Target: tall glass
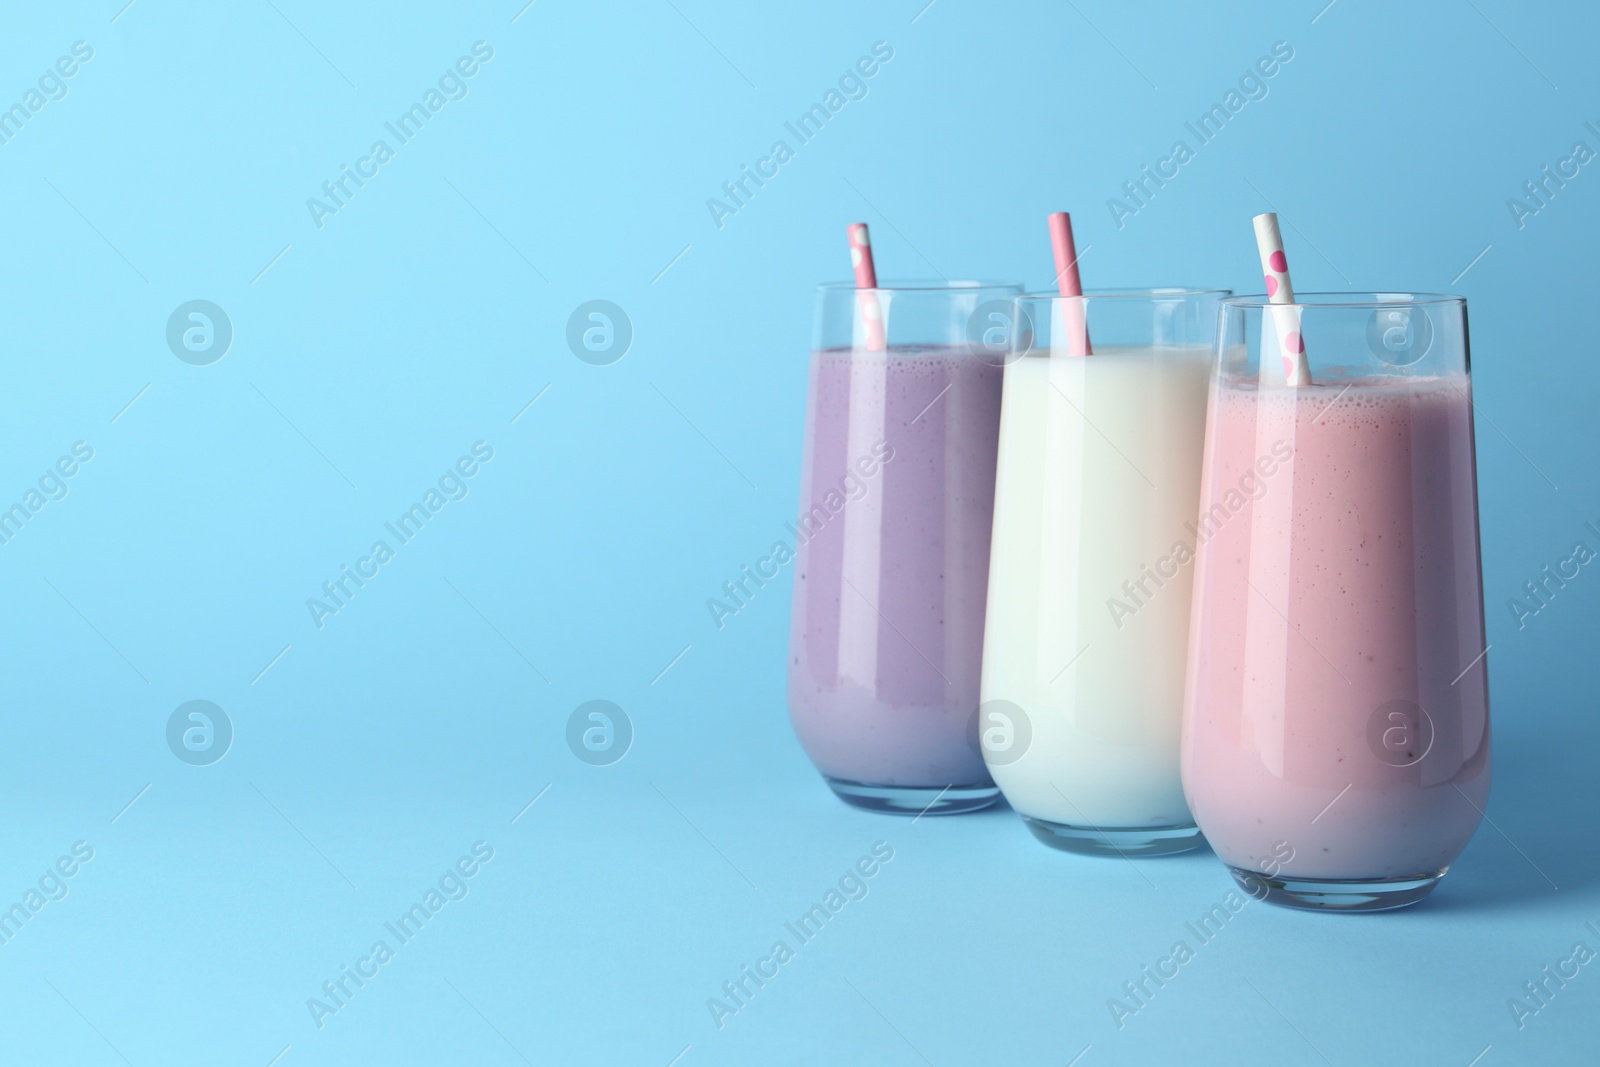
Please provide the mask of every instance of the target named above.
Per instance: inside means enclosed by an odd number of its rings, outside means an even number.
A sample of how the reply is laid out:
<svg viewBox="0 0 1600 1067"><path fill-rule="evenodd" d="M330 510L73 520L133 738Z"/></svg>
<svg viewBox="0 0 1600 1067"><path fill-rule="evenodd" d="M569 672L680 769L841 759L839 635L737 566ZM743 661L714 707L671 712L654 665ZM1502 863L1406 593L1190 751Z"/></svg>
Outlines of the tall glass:
<svg viewBox="0 0 1600 1067"><path fill-rule="evenodd" d="M1084 297L1028 296L1018 299L1013 349L1005 373L979 727L984 758L1007 799L1038 839L1068 851L1122 856L1183 851L1201 842L1179 783L1179 744L1201 453L1218 302L1227 292L1171 288L1121 292L1091 292Z"/></svg>
<svg viewBox="0 0 1600 1067"><path fill-rule="evenodd" d="M1374 294L1300 294L1301 303L1269 312L1263 296L1224 301L1207 430L1182 751L1183 784L1199 826L1239 883L1258 898L1301 908L1377 910L1410 904L1429 893L1479 825L1490 782L1488 712L1466 306L1457 296ZM1296 317L1315 384L1287 386L1278 337Z"/></svg>
<svg viewBox="0 0 1600 1067"><path fill-rule="evenodd" d="M1002 283L933 282L897 284L871 290L830 284L818 288L802 470L788 670L790 720L804 749L838 796L852 805L882 812L948 814L986 807L999 795L972 740L977 708L1002 375L1011 300L1021 287Z"/></svg>

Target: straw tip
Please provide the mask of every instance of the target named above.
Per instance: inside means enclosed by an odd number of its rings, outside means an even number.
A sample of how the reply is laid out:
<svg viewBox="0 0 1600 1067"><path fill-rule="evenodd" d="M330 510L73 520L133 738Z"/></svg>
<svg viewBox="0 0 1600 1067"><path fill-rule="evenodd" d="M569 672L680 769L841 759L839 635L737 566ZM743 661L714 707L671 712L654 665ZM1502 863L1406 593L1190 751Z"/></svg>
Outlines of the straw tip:
<svg viewBox="0 0 1600 1067"><path fill-rule="evenodd" d="M1267 212L1256 215L1252 218L1252 222L1257 225L1270 224L1277 224L1277 216L1275 212Z"/></svg>

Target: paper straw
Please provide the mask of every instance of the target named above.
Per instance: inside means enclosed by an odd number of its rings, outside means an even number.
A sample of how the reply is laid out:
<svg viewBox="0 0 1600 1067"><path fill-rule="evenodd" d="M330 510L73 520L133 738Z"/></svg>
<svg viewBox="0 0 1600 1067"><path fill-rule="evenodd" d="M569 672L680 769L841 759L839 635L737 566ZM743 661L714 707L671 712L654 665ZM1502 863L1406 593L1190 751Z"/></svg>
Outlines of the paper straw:
<svg viewBox="0 0 1600 1067"><path fill-rule="evenodd" d="M1073 356L1093 354L1087 331L1081 283L1069 214L1057 211L1047 217L1056 271L1056 277L1059 295L1064 298L1076 298L1063 300L1061 306L1067 353Z"/></svg>
<svg viewBox="0 0 1600 1067"><path fill-rule="evenodd" d="M1276 213L1266 213L1253 217L1253 225L1273 320L1283 361L1287 384L1294 386L1305 386L1313 384L1300 324L1300 308L1296 305Z"/></svg>
<svg viewBox="0 0 1600 1067"><path fill-rule="evenodd" d="M868 290L859 294L858 298L866 349L882 352L887 346L881 305L875 292L877 283L867 224L855 223L848 226L848 236L856 289Z"/></svg>

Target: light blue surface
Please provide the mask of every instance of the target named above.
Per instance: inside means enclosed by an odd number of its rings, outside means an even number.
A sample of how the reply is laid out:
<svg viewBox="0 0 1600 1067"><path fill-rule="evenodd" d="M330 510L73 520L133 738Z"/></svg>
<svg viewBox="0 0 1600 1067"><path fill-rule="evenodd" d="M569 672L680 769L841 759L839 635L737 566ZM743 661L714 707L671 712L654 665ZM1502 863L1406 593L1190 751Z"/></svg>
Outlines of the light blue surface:
<svg viewBox="0 0 1600 1067"><path fill-rule="evenodd" d="M1600 177L1590 163L1520 228L1506 202L1581 139L1600 150L1595 11L1577 3L1444 2L1181 5L931 3L739 5L702 0L403 5L103 3L9 5L0 37L0 101L17 100L81 40L94 52L0 149L4 222L0 496L8 507L81 440L94 454L0 551L4 678L0 899L16 901L81 840L94 854L0 950L0 1061L35 1064L649 1064L1135 1064L1195 1062L1515 1064L1592 1058L1600 964L1586 966L1519 1030L1506 1003L1583 941L1600 950L1594 693L1600 581L1587 567L1520 629L1507 601L1600 527L1592 284ZM795 507L812 283L847 276L845 223L872 224L881 276L1050 277L1044 214L1073 210L1087 284L1211 284L1258 289L1249 216L1280 211L1299 289L1451 290L1470 298L1497 769L1487 824L1427 904L1380 917L1300 915L1250 903L1119 1031L1106 1005L1232 888L1210 853L1133 864L1056 855L1034 842L1011 812L913 822L854 813L830 796L793 741L782 702L788 576L717 630L704 603L779 538ZM720 1030L707 1004L879 840L894 850L866 887ZM305 605L481 440L494 457L320 630ZM881 40L894 57L720 229L705 204ZM1280 41L1294 57L1121 229L1107 205ZM494 54L320 229L305 204L482 40ZM636 733L620 763L588 766L565 743L569 714L593 698L624 707ZM164 334L174 308L198 298L223 307L235 333L224 359L199 367L174 357ZM567 349L568 315L591 298L623 306L635 333L622 361L595 367ZM190 699L219 704L236 733L221 762L192 767L167 748L167 718ZM406 945L385 930L481 840L494 853ZM383 938L395 955L319 1030L306 1003Z"/></svg>

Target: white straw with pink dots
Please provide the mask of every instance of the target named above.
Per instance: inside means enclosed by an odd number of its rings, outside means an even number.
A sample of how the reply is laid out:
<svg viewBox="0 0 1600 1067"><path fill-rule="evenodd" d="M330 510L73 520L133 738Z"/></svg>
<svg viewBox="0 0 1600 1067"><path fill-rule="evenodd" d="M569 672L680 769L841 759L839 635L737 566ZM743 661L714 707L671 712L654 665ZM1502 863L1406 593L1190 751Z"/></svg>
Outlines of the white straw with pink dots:
<svg viewBox="0 0 1600 1067"><path fill-rule="evenodd" d="M1300 308L1296 305L1276 213L1266 213L1253 217L1253 224L1273 321L1283 362L1287 384L1294 386L1307 386L1313 384L1303 337L1300 330Z"/></svg>
<svg viewBox="0 0 1600 1067"><path fill-rule="evenodd" d="M1069 355L1080 356L1092 354L1086 323L1084 302L1070 217L1066 212L1055 212L1048 216L1048 224L1056 270L1058 294L1065 299L1061 302L1065 347Z"/></svg>
<svg viewBox="0 0 1600 1067"><path fill-rule="evenodd" d="M876 293L877 285L874 263L867 225L863 223L854 223L847 228L856 289L864 291L859 294L858 300L866 349L876 351L886 350L886 337L881 305Z"/></svg>

